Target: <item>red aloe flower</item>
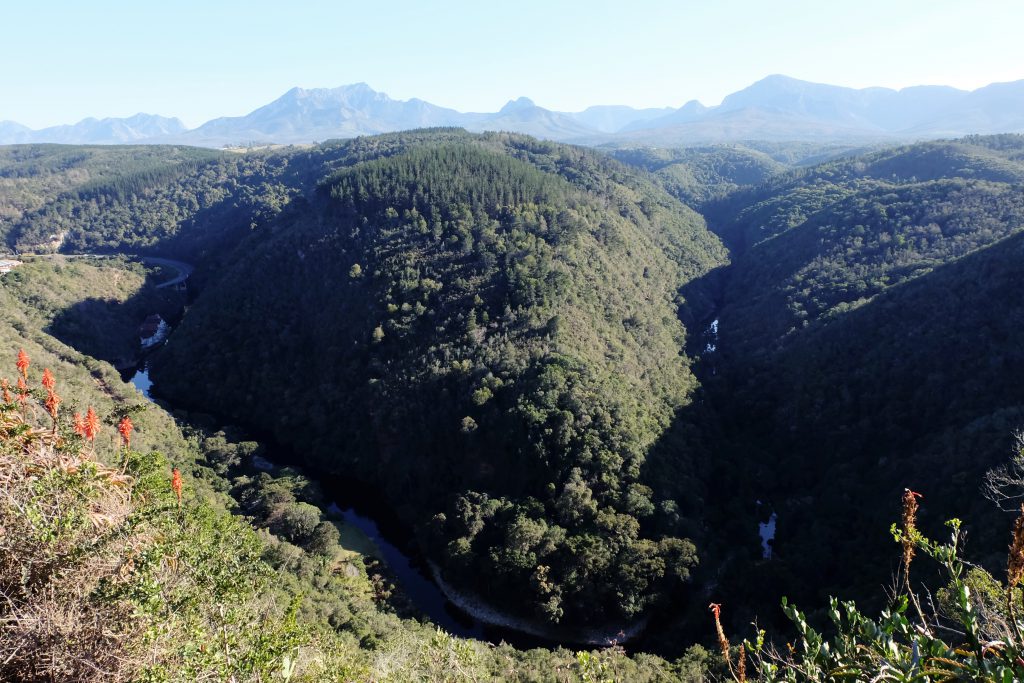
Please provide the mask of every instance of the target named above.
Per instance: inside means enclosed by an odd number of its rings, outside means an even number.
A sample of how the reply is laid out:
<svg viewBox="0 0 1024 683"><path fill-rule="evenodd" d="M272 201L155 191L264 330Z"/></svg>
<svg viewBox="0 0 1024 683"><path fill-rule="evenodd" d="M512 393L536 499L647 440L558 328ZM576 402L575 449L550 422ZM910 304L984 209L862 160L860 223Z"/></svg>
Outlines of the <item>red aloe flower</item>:
<svg viewBox="0 0 1024 683"><path fill-rule="evenodd" d="M73 427L75 433L83 438L87 438L88 431L86 422L81 413L75 412L73 415Z"/></svg>
<svg viewBox="0 0 1024 683"><path fill-rule="evenodd" d="M122 437L124 448L130 448L131 436L134 427L132 421L128 416L124 416L118 425L118 431Z"/></svg>
<svg viewBox="0 0 1024 683"><path fill-rule="evenodd" d="M16 365L20 373L25 380L27 380L27 370L30 364L30 360L24 349L19 349Z"/></svg>
<svg viewBox="0 0 1024 683"><path fill-rule="evenodd" d="M52 419L56 422L58 412L58 408L62 401L62 399L53 390L49 390L44 404Z"/></svg>
<svg viewBox="0 0 1024 683"><path fill-rule="evenodd" d="M100 430L100 422L97 414L94 409L90 406L87 411L85 418L85 438L89 441L94 441Z"/></svg>
<svg viewBox="0 0 1024 683"><path fill-rule="evenodd" d="M7 379L2 379L0 382L0 390L2 390L2 399L4 403L12 403L13 398L10 392L10 387L9 383Z"/></svg>
<svg viewBox="0 0 1024 683"><path fill-rule="evenodd" d="M180 470L177 468L173 468L172 475L171 487L177 498L179 507L180 507L182 499L182 480Z"/></svg>
<svg viewBox="0 0 1024 683"><path fill-rule="evenodd" d="M61 397L55 392L56 381L51 371L47 367L43 372L42 383L47 392L47 397L44 404L54 423L54 429L57 429L58 408L62 401Z"/></svg>
<svg viewBox="0 0 1024 683"><path fill-rule="evenodd" d="M25 403L26 404L29 393L28 390L28 385L23 377L19 377L17 384L18 394L18 400L24 408Z"/></svg>

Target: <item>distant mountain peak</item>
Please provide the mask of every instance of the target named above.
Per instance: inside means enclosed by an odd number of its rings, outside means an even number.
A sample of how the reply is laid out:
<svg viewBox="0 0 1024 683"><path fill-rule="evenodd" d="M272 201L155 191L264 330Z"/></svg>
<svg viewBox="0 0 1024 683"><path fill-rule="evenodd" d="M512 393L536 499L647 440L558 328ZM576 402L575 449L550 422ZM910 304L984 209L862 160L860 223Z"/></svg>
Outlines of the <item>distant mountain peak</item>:
<svg viewBox="0 0 1024 683"><path fill-rule="evenodd" d="M140 112L130 117L109 117L101 119L87 117L74 124L58 125L35 131L13 122L0 122L0 144L11 144L41 142L67 144L110 144L143 143L164 136L176 136L187 132L187 127L178 119Z"/></svg>
<svg viewBox="0 0 1024 683"><path fill-rule="evenodd" d="M516 99L511 100L503 106L499 112L503 114L538 107L530 98L523 96Z"/></svg>
<svg viewBox="0 0 1024 683"><path fill-rule="evenodd" d="M339 86L338 90L349 92L371 93L375 94L378 92L375 90L365 82L359 82L351 84Z"/></svg>
<svg viewBox="0 0 1024 683"><path fill-rule="evenodd" d="M387 96L376 91L366 83L361 82L329 88L305 88L297 86L290 89L275 101L293 101L315 99L315 100L342 99L353 96Z"/></svg>
<svg viewBox="0 0 1024 683"><path fill-rule="evenodd" d="M783 74L770 74L755 82L753 85L758 85L763 84L767 85L772 84L810 84L811 82L799 79Z"/></svg>
<svg viewBox="0 0 1024 683"><path fill-rule="evenodd" d="M13 120L0 120L0 131L32 132L30 128Z"/></svg>

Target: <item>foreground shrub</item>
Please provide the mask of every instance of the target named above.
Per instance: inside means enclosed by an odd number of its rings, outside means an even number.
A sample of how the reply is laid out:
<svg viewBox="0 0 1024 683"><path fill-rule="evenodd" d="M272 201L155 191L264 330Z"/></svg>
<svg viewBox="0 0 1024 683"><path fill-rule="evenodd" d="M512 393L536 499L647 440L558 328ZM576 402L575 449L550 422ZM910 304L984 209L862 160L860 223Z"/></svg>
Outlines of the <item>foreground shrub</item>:
<svg viewBox="0 0 1024 683"><path fill-rule="evenodd" d="M832 599L828 612L835 635L829 636L810 626L806 615L782 598L782 608L797 630L797 638L782 651L767 642L765 631L759 631L754 641L746 640L737 649L730 646L719 621L720 605L711 605L722 657L732 680L746 681L748 672L759 681L994 681L1007 682L1024 680L1024 625L1019 585L1024 577L1024 505L1014 525L1007 564L1007 585L1002 585L987 572L964 561L960 554L963 538L961 520L953 519L946 523L950 530L949 542L939 543L924 536L915 525L920 494L907 490L903 498L903 519L891 529L895 539L902 547L902 563L898 580L901 590L876 619L863 614L854 603ZM918 551L939 564L949 584L935 595L911 588L910 569Z"/></svg>
<svg viewBox="0 0 1024 683"><path fill-rule="evenodd" d="M301 641L290 606L275 605L261 597L271 571L261 559L262 546L253 532L237 519L188 498L187 487L161 454L130 451L127 418L120 423L124 447L115 466L95 461L87 421L79 415L69 425L55 403L55 380L49 372L43 375L48 404L44 414L25 391L15 400L0 405L0 681L124 681L268 680L286 673ZM19 374L25 379L27 358L19 358ZM35 425L37 414L50 424Z"/></svg>

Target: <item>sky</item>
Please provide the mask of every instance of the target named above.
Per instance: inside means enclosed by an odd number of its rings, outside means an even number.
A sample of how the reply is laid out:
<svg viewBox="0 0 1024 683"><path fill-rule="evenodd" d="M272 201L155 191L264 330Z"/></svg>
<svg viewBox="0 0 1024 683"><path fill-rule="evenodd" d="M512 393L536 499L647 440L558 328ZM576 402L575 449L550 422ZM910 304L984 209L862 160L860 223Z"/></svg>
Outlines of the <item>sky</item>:
<svg viewBox="0 0 1024 683"><path fill-rule="evenodd" d="M632 0L398 1L219 0L161 2L96 0L0 0L3 34L0 44L0 117L35 128L77 121L85 117L127 116L140 112L180 117L191 128L213 117L244 115L295 87L333 87L362 81L396 99L418 98L463 111L495 111L513 97L528 96L541 106L558 111L578 111L595 104L625 104L637 107L678 107L693 98L714 106L726 95L771 74L852 87L938 84L973 89L990 83L1024 79L1024 0Z"/></svg>

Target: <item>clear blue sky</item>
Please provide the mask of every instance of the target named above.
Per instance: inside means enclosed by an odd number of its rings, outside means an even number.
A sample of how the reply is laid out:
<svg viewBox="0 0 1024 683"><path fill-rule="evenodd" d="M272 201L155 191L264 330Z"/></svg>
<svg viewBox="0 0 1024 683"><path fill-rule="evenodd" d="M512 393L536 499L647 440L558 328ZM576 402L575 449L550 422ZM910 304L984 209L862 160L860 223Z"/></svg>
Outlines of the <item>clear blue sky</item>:
<svg viewBox="0 0 1024 683"><path fill-rule="evenodd" d="M141 111L179 117L191 127L218 115L241 115L278 97L291 86L330 87L362 81L398 99L416 97L464 111L494 111L514 96L527 95L551 110L576 111L592 104L620 103L636 106L679 106L692 97L712 106L727 94L773 73L852 87L945 84L970 89L993 82L1024 79L1023 0L725 0L533 1L347 1L179 0L159 2L6 0L2 7L3 38L0 43L0 116L36 128L90 116L126 116Z"/></svg>

